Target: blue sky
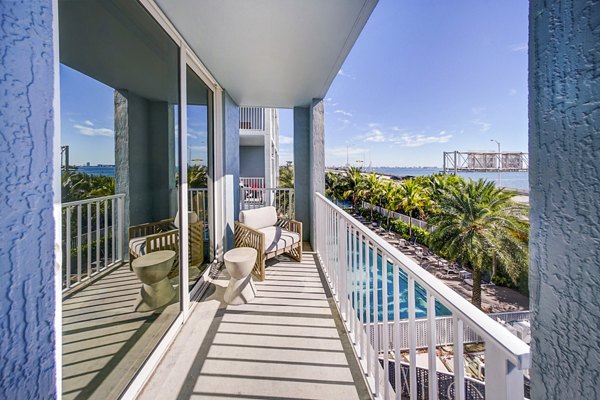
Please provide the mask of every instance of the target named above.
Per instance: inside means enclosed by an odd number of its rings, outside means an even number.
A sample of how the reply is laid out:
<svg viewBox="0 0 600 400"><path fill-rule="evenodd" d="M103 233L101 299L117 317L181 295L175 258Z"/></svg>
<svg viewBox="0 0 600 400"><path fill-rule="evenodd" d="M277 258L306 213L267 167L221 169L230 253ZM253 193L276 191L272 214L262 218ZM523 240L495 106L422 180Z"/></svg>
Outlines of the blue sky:
<svg viewBox="0 0 600 400"><path fill-rule="evenodd" d="M350 163L365 159L374 166L442 166L442 151L498 149L490 139L501 141L502 151L527 151L527 68L528 2L523 0L486 1L381 0L375 10L331 87L325 99L326 117L326 165L345 165L348 145ZM281 134L291 137L293 127L291 111L281 112ZM288 157L290 150L282 145L282 158Z"/></svg>
<svg viewBox="0 0 600 400"><path fill-rule="evenodd" d="M362 160L375 166L442 166L442 151L497 149L491 138L501 142L503 151L527 151L527 57L528 3L524 0L459 0L450 2L427 0L381 0L376 8L326 96L326 165L345 165L348 150L350 163ZM61 87L63 143L71 146L71 163L112 163L114 159L112 89L61 65ZM280 110L280 164L292 159L293 114L290 110ZM206 143L195 143L199 151Z"/></svg>

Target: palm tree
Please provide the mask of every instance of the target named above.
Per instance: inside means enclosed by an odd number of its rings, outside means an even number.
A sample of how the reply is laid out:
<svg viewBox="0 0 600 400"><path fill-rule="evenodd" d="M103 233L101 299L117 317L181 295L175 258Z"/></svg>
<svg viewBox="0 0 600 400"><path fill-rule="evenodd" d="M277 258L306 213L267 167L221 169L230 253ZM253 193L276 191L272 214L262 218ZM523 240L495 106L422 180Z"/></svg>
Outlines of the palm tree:
<svg viewBox="0 0 600 400"><path fill-rule="evenodd" d="M385 204L384 208L388 209L387 222L388 230L391 230L390 223L391 213L397 210L401 203L403 198L400 188L391 181L387 181L385 185L385 193L386 193L384 198Z"/></svg>
<svg viewBox="0 0 600 400"><path fill-rule="evenodd" d="M364 201L369 202L372 206L379 204L380 200L384 194L383 188L381 182L378 177L375 173L371 173L367 175L362 186L359 192L359 198ZM373 207L370 207L370 215L371 221L373 218Z"/></svg>
<svg viewBox="0 0 600 400"><path fill-rule="evenodd" d="M292 164L287 164L289 165L279 167L279 187L286 188L294 188L294 172Z"/></svg>
<svg viewBox="0 0 600 400"><path fill-rule="evenodd" d="M512 195L494 185L494 183L481 180L475 182L469 180L460 185L460 187L447 191L443 196L438 213L428 221L434 228L430 238L433 247L444 252L449 258L460 261L464 265L473 269L473 280L472 303L481 309L481 271L490 268L495 257L497 263L504 267L514 281L527 265L528 224L524 207L511 200Z"/></svg>
<svg viewBox="0 0 600 400"><path fill-rule="evenodd" d="M428 205L430 201L428 194L425 188L419 184L415 179L407 179L400 187L400 194L401 198L400 205L403 210L409 215L409 233L412 237L412 220L414 212L417 211L419 215L422 215L424 210Z"/></svg>
<svg viewBox="0 0 600 400"><path fill-rule="evenodd" d="M339 174L331 172L327 172L325 178L325 193L327 197L332 199L336 203L344 198L345 186L345 182Z"/></svg>
<svg viewBox="0 0 600 400"><path fill-rule="evenodd" d="M355 208L357 208L359 203L361 191L365 185L365 180L362 174L362 168L358 167L348 167L345 172L343 176L344 181L345 185L345 191L343 195L344 199L351 199L352 205Z"/></svg>

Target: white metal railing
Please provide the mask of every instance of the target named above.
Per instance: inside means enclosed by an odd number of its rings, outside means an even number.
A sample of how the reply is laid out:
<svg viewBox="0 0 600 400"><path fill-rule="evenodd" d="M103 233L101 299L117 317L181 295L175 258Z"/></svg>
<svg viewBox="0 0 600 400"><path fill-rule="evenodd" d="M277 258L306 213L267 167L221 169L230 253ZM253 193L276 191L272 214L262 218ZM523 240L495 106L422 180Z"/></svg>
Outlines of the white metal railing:
<svg viewBox="0 0 600 400"><path fill-rule="evenodd" d="M247 130L257 130L261 131L265 130L265 109L261 107L240 107L240 129Z"/></svg>
<svg viewBox="0 0 600 400"><path fill-rule="evenodd" d="M268 206L274 206L279 214L293 219L295 215L294 208L294 188L240 188L240 209L242 210L253 209Z"/></svg>
<svg viewBox="0 0 600 400"><path fill-rule="evenodd" d="M188 190L188 204L189 210L195 212L198 216L203 222L203 227L208 230L208 188L192 188Z"/></svg>
<svg viewBox="0 0 600 400"><path fill-rule="evenodd" d="M436 342L436 346L450 345L454 342L453 333L453 324L454 320L452 316L436 317L435 322ZM388 334L390 338L390 346L394 348L398 347L402 350L409 350L408 335L408 331L409 325L407 320L402 320L399 324L400 334L399 336L400 342L396 344L393 332L395 325L393 322L388 322ZM529 311L518 311L516 312L507 312L488 314L490 318L508 323L516 321L527 321L530 317ZM428 347L428 342L427 329L428 321L425 317L424 319L416 319L415 324L417 333L416 342L417 349ZM384 326L382 322L376 323L372 322L369 326L369 331L371 336L377 334L379 337L380 351L384 351L383 346L383 332ZM481 337L473 330L467 326L464 330L463 339L463 344L478 343L483 341Z"/></svg>
<svg viewBox="0 0 600 400"><path fill-rule="evenodd" d="M373 205L367 202L363 202L363 207L368 209L372 209L376 212L386 217L390 215L392 219L399 219L407 224L411 222L411 217L394 211L389 211L388 209L378 206ZM412 220L412 225L420 228L426 230L430 228L426 222L413 217Z"/></svg>
<svg viewBox="0 0 600 400"><path fill-rule="evenodd" d="M240 177L240 185L245 188L265 188L265 178L261 177Z"/></svg>
<svg viewBox="0 0 600 400"><path fill-rule="evenodd" d="M482 338L485 348L485 398L489 400L524 399L524 370L530 366L530 347L402 253L317 192L315 196L316 228L315 244L322 268L373 394L386 400L391 398L430 399L448 398L449 393L456 400L472 399L469 381L465 376L464 356L453 357L453 385L444 387L438 382L436 370L436 305L440 304L452 314L453 354L463 355L465 327ZM419 385L417 377L417 334L427 336L427 386ZM390 368L390 362L402 359L400 346L392 347L392 343L401 343L400 319L407 320L408 368L406 375L401 368ZM391 332L384 328L382 336L368 334L366 327L378 322L395 327ZM425 332L417 333L417 305L421 314L426 313ZM415 288L419 289L421 297L417 298ZM388 323L390 311L393 318ZM394 379L390 379L390 371Z"/></svg>
<svg viewBox="0 0 600 400"><path fill-rule="evenodd" d="M108 196L66 203L62 203L62 239L63 251L62 274L62 285L63 293L69 292L77 286L110 267L123 263L123 243L125 235L124 210L125 194Z"/></svg>

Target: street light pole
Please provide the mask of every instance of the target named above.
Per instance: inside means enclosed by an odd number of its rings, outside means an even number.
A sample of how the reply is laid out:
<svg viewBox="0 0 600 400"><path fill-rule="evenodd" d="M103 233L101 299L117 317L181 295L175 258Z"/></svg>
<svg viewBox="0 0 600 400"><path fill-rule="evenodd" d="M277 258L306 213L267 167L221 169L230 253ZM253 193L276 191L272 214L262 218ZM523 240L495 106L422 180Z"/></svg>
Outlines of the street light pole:
<svg viewBox="0 0 600 400"><path fill-rule="evenodd" d="M502 185L501 176L502 163L501 146L500 142L494 139L491 139L491 141L496 143L498 147L498 185L500 186Z"/></svg>

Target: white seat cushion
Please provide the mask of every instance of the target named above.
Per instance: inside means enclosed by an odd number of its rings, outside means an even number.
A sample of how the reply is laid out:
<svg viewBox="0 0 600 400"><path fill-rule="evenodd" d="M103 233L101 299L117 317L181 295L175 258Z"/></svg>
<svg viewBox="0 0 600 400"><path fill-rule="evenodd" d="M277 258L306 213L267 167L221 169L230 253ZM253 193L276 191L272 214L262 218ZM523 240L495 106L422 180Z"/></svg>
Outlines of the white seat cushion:
<svg viewBox="0 0 600 400"><path fill-rule="evenodd" d="M274 226L269 226L257 230L265 234L265 247L264 252L268 253L283 249L299 242L300 242L300 237L299 233L293 232Z"/></svg>
<svg viewBox="0 0 600 400"><path fill-rule="evenodd" d="M241 211L239 219L241 223L242 223L253 229L259 230L262 228L270 227L274 226L277 222L277 212L274 206L270 206L268 207L263 207L255 209Z"/></svg>
<svg viewBox="0 0 600 400"><path fill-rule="evenodd" d="M131 253L137 257L140 257L146 254L146 237L144 236L142 237L134 238L129 241L129 245L130 253Z"/></svg>

